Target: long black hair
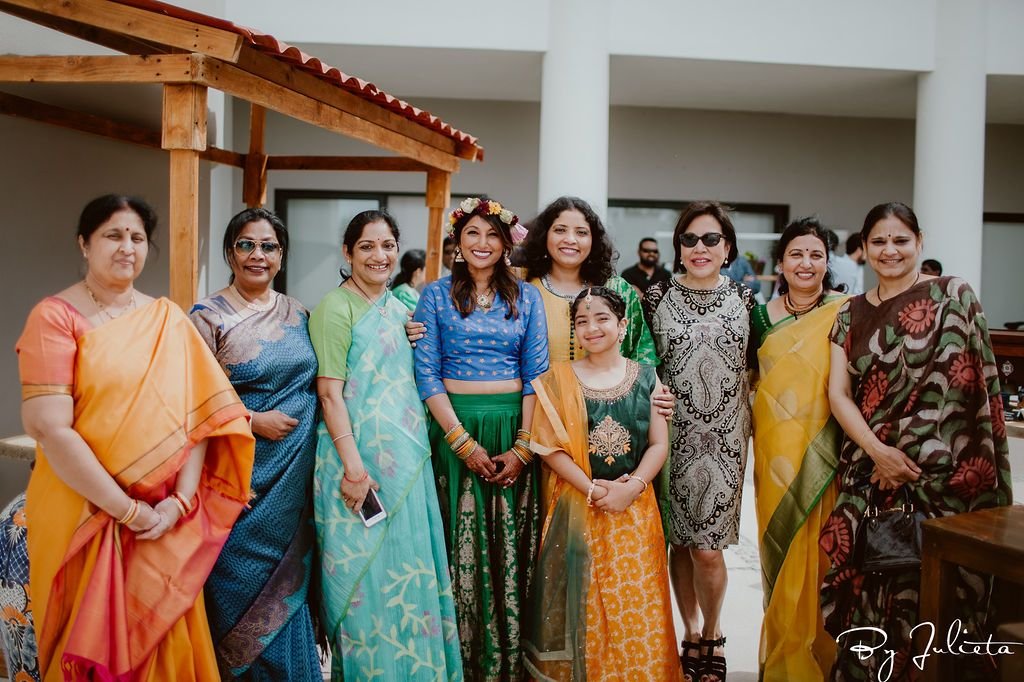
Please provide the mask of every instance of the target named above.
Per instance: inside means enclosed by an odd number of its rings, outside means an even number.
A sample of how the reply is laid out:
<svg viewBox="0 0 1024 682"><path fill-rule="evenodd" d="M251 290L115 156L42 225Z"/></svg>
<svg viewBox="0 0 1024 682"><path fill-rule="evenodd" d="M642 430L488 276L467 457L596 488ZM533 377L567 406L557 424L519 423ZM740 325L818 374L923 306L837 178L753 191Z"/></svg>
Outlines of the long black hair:
<svg viewBox="0 0 1024 682"><path fill-rule="evenodd" d="M463 318L468 317L476 307L475 283L469 273L467 262L456 259L451 268L451 296L454 306ZM490 282L491 287L505 302L509 309L505 319L518 319L519 281L504 257L500 257L494 266ZM501 239L503 251L510 255L514 245L510 226L502 221L498 214L471 212L462 215L453 225L453 237L459 249L462 231L473 217L478 217L494 227Z"/></svg>
<svg viewBox="0 0 1024 682"><path fill-rule="evenodd" d="M575 210L582 214L590 229L592 238L591 251L582 264L580 270L580 277L583 282L594 284L603 284L615 274L614 263L618 255L599 216L587 202L577 197L569 196L562 196L549 204L531 223L528 236L523 245L528 279L538 278L549 274L552 268L552 262L547 247L548 232L559 216L565 211Z"/></svg>

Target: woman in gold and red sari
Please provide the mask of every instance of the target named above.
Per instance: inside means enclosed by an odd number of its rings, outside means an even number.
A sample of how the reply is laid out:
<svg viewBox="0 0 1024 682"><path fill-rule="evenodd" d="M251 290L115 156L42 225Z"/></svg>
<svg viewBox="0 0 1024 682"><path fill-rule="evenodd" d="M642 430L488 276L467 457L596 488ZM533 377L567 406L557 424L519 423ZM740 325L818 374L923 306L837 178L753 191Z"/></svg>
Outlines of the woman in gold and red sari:
<svg viewBox="0 0 1024 682"><path fill-rule="evenodd" d="M133 289L145 261L156 220L151 208L138 199L108 194L87 204L79 221L78 242L87 266L85 278L34 307L17 346L23 399L22 416L25 429L39 444L26 502L30 580L39 651L39 668L42 679L167 680L217 680L217 666L202 598L202 587L233 524L248 499L254 447L244 408L212 354L181 309L166 299L153 299Z"/></svg>

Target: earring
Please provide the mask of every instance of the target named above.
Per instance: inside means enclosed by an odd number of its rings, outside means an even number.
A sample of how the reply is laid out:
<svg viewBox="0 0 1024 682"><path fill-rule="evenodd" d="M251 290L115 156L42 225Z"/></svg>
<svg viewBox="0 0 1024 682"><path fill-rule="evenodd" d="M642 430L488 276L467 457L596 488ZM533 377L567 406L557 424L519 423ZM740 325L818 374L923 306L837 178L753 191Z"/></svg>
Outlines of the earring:
<svg viewBox="0 0 1024 682"><path fill-rule="evenodd" d="M620 345L623 343L626 333L624 329L623 329L619 331L618 338L618 342Z"/></svg>
<svg viewBox="0 0 1024 682"><path fill-rule="evenodd" d="M726 257L723 264L723 267L725 267L729 265L729 259L730 258Z"/></svg>
<svg viewBox="0 0 1024 682"><path fill-rule="evenodd" d="M466 262L459 247L456 247L454 253L454 262L460 262L458 263Z"/></svg>
<svg viewBox="0 0 1024 682"><path fill-rule="evenodd" d="M504 252L504 261L507 267L512 265L512 263L510 258L511 250L506 249Z"/></svg>

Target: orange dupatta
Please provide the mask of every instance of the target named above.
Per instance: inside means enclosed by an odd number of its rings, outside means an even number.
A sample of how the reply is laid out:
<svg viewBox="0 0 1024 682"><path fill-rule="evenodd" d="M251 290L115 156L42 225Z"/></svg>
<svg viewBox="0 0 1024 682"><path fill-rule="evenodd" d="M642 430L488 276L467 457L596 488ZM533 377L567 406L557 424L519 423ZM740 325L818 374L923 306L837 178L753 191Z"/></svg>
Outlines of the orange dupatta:
<svg viewBox="0 0 1024 682"><path fill-rule="evenodd" d="M182 311L167 299L161 299L79 336L74 369L74 426L101 463L129 495L155 504L173 490L176 474L188 458L193 445L208 438L204 468L197 493L195 510L157 541L143 542L64 483L53 471L40 447L27 493L28 547L41 670L46 680L93 678L108 680L165 679L217 679L217 668L201 598L202 587L234 522L248 500L254 447L244 408L211 352ZM25 399L47 393L26 386ZM67 387L54 386L51 393L67 393ZM23 340L34 324L31 316Z"/></svg>

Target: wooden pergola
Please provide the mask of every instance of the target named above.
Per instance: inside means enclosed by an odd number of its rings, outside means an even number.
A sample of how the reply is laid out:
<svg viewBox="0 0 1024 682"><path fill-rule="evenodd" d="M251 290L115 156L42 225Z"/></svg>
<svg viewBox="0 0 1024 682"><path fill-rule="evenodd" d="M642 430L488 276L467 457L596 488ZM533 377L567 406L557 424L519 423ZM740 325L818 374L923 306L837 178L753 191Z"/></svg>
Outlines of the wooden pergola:
<svg viewBox="0 0 1024 682"><path fill-rule="evenodd" d="M440 268L442 223L450 198L451 174L459 170L460 160L481 161L484 154L476 139L362 81L334 69L269 36L211 17L151 0L0 0L1 11L122 53L110 56L0 56L0 83L68 83L157 84L163 87L161 130L157 131L0 92L0 112L169 152L170 299L187 309L195 300L198 275L199 189L200 160L243 168L243 200L249 207L265 204L268 171L277 170L383 171L424 173L426 177L426 204L429 209L427 279L436 279ZM267 156L264 144L265 114L268 109L391 152L395 156ZM249 150L244 153L214 147L207 144L207 92L211 87L251 104Z"/></svg>

